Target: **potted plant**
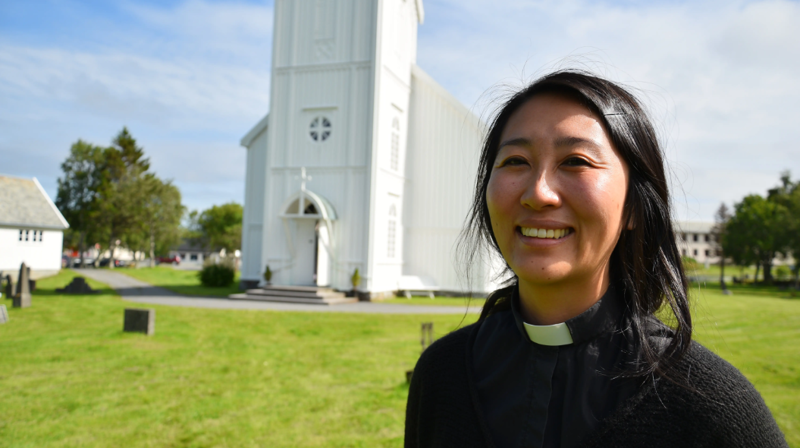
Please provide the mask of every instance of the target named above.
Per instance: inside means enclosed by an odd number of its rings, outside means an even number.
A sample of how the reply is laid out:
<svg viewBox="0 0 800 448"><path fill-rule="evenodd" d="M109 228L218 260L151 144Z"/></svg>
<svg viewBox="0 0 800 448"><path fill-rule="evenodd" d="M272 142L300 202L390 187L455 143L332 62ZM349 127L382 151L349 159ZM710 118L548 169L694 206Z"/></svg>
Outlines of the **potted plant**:
<svg viewBox="0 0 800 448"><path fill-rule="evenodd" d="M266 282L266 285L269 286L271 285L271 280L273 273L270 268L269 265L267 265L264 272L263 277Z"/></svg>
<svg viewBox="0 0 800 448"><path fill-rule="evenodd" d="M357 292L357 288L361 282L361 278L358 267L356 268L350 279L353 288L352 291L352 296L354 297L358 297Z"/></svg>

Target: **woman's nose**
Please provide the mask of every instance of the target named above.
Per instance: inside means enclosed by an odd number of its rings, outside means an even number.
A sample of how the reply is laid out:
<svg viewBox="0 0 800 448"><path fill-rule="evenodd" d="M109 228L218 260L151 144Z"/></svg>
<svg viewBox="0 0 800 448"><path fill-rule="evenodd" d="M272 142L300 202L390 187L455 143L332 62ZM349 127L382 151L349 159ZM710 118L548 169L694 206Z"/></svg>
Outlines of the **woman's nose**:
<svg viewBox="0 0 800 448"><path fill-rule="evenodd" d="M547 173L543 172L535 175L530 178L529 183L521 198L522 205L533 210L540 210L549 207L557 208L561 203L560 197L555 188L554 179L548 178Z"/></svg>

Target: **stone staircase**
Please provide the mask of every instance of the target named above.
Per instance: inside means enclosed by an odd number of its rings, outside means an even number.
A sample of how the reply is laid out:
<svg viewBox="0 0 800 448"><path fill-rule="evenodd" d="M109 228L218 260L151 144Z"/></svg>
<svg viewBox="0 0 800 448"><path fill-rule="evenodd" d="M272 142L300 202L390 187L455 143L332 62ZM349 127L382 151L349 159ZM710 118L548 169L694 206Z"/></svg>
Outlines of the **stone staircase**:
<svg viewBox="0 0 800 448"><path fill-rule="evenodd" d="M346 297L343 293L337 292L331 288L319 287L289 286L266 286L266 287L255 289L248 289L245 293L233 294L229 295L229 299L295 303L325 305L334 305L358 302L357 298Z"/></svg>

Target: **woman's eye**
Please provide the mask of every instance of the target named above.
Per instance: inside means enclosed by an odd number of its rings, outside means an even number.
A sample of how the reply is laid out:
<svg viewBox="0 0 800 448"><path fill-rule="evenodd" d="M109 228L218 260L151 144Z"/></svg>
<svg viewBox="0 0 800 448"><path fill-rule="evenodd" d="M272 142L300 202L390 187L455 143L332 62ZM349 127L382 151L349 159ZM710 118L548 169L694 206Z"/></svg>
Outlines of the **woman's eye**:
<svg viewBox="0 0 800 448"><path fill-rule="evenodd" d="M578 157L571 157L565 161L564 164L565 166L572 167L589 166L590 164L588 161L582 158Z"/></svg>
<svg viewBox="0 0 800 448"><path fill-rule="evenodd" d="M503 162L501 166L516 166L523 165L527 164L526 160L520 157L513 157L508 159L507 159Z"/></svg>

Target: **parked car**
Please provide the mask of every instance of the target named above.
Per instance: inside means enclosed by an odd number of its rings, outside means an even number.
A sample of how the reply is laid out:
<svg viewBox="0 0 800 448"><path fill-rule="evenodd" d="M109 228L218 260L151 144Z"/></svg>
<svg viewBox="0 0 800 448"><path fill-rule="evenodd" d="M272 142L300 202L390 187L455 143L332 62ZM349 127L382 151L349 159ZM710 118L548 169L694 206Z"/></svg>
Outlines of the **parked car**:
<svg viewBox="0 0 800 448"><path fill-rule="evenodd" d="M167 256L157 257L157 263L161 264L162 263L166 263L175 265L179 265L181 261L181 257L179 255L176 255L172 256Z"/></svg>
<svg viewBox="0 0 800 448"><path fill-rule="evenodd" d="M116 259L118 260L114 260L114 266L117 267L123 267L127 266L131 264L131 261L126 260L122 260ZM110 263L110 259L108 258L104 258L99 261L99 267L108 267Z"/></svg>
<svg viewBox="0 0 800 448"><path fill-rule="evenodd" d="M84 263L85 267L94 267L95 259L89 257L85 257L84 259ZM77 268L81 267L80 266L80 261L81 261L80 257L76 257L72 258L72 267Z"/></svg>

